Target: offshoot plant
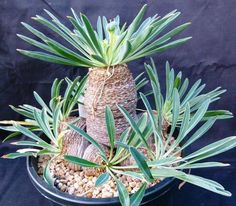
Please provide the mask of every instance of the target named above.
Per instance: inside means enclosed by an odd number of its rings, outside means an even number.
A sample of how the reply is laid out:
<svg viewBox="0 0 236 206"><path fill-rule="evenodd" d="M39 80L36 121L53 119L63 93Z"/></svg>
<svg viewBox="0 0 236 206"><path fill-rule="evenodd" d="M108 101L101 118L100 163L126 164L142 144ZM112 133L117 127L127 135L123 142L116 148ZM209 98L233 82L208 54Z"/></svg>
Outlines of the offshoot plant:
<svg viewBox="0 0 236 206"><path fill-rule="evenodd" d="M26 146L31 148L27 148L19 150L18 153L13 153L3 156L6 158L15 158L19 156L27 156L32 155L36 156L42 154L51 154L60 153L62 148L62 139L65 131L59 134L59 124L66 119L72 115L73 111L78 111L77 105L82 103L78 101L79 97L83 95L85 87L87 76L83 78L78 77L73 81L67 78L61 80L55 79L52 85L51 92L51 97L49 105L41 98L37 92L34 92L35 99L41 108L26 104L21 105L18 107L10 106L14 111L25 117L24 121L18 121L10 120L0 121L1 126L0 129L13 132L5 138L4 141L10 140L11 139L22 134L30 138L35 141L16 141L11 144ZM40 132L44 134L53 143L48 145L48 141L44 140L41 135L35 134L35 132ZM66 88L63 94L61 88L63 81L66 82ZM78 117L74 122L79 121ZM32 148L32 147L36 147L38 149Z"/></svg>

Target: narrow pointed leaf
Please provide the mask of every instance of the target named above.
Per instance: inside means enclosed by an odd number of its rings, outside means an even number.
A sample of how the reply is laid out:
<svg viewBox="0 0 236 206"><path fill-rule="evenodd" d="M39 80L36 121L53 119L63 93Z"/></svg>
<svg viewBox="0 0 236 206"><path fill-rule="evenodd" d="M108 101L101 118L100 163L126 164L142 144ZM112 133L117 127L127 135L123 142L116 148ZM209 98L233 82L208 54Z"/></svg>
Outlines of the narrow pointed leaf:
<svg viewBox="0 0 236 206"><path fill-rule="evenodd" d="M151 173L146 161L144 157L138 150L133 147L130 147L130 152L135 160L137 164L139 167L139 168L145 176L146 179L150 182L152 182L154 179Z"/></svg>
<svg viewBox="0 0 236 206"><path fill-rule="evenodd" d="M69 161L75 164L77 164L83 167L93 167L98 168L102 166L98 164L87 160L85 159L80 158L75 156L67 155L64 156L65 160Z"/></svg>
<svg viewBox="0 0 236 206"><path fill-rule="evenodd" d="M98 176L98 177L95 183L95 186L98 187L102 185L108 181L110 176L110 174L106 172L107 173L104 173Z"/></svg>

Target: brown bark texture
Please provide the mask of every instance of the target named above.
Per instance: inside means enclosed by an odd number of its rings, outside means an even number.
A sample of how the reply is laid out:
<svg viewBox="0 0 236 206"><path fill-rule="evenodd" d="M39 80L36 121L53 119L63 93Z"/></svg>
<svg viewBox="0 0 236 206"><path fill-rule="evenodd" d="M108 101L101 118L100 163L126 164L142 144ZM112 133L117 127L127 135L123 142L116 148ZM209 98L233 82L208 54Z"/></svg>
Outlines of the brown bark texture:
<svg viewBox="0 0 236 206"><path fill-rule="evenodd" d="M85 150L88 147L89 143L86 139L85 139L78 133L73 130L69 129L67 126L68 123L72 123L76 118L77 117L71 117L60 123L59 128L59 132L61 132L67 130L69 130L64 134L63 141L63 146L64 146L63 150L63 154L71 155L76 156L82 158ZM74 124L76 126L82 129L85 129L86 125L86 122L84 118L81 118L79 121ZM69 163L70 170L71 169L72 169L76 171L81 169L82 168L78 165L71 163Z"/></svg>
<svg viewBox="0 0 236 206"><path fill-rule="evenodd" d="M109 142L106 129L105 120L105 109L107 104L110 107L113 113L115 121L116 129L116 139L120 139L119 138L121 134L129 125L128 123L117 107L117 104L122 106L130 113L132 117L136 117L137 94L134 80L131 73L128 68L127 64L121 64L123 65L118 65L107 68L90 68L87 86L85 93L85 97L84 102L86 113L86 125L87 133L100 143L109 146Z"/></svg>

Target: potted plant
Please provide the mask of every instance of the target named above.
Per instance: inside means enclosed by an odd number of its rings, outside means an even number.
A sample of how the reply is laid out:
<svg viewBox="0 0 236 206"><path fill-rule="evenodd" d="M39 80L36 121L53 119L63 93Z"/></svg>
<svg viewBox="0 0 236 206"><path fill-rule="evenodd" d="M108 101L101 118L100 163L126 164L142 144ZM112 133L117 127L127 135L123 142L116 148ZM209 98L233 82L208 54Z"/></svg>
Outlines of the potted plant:
<svg viewBox="0 0 236 206"><path fill-rule="evenodd" d="M26 117L25 121L1 121L1 129L13 132L5 139L8 140L20 134L27 136L30 140L13 142L13 144L27 146L14 153L6 154L2 158L14 158L27 156L27 166L30 178L35 186L44 196L61 205L126 205L133 205L146 204L154 199L159 198L170 189L176 179L193 184L225 196L232 195L223 186L214 181L190 174L189 170L194 168L217 167L228 166L228 164L217 162L200 162L203 160L236 147L236 137L229 137L208 145L192 153L187 152L187 148L209 130L217 119L225 119L233 116L230 112L223 110L208 110L209 104L217 100L225 90L218 88L207 93L202 93L204 87L199 80L188 90L189 79L182 79L182 72L176 74L166 62L166 94L163 96L154 62L145 66L152 88L149 93L137 95L137 91L149 81L140 74L135 80L131 74L126 63L135 59L156 53L186 42L190 37L171 41L172 37L186 28L190 23L181 25L160 37L155 38L181 13L174 11L161 18L155 15L142 22L142 18L146 9L145 4L128 28L124 25L120 29L118 16L108 23L107 19L99 17L97 23L97 32L93 29L87 17L82 14L78 17L72 9L73 17L68 17L76 29L72 31L65 27L54 15L46 11L52 19L51 22L38 15L33 19L46 26L62 37L77 50L70 49L66 47L25 23L22 24L30 31L43 41L40 42L22 35L18 35L21 39L47 52L17 50L27 56L51 62L82 67L90 67L88 77L64 80L67 89L63 93L61 87L63 80L54 80L51 91L51 101L47 104L35 91L34 95L40 106L39 108L29 105L23 105L11 108ZM138 114L136 110L136 104L139 97L146 108ZM147 98L151 94L155 99L153 109ZM84 105L86 115L79 116L77 112ZM200 128L195 129L198 124Z"/></svg>

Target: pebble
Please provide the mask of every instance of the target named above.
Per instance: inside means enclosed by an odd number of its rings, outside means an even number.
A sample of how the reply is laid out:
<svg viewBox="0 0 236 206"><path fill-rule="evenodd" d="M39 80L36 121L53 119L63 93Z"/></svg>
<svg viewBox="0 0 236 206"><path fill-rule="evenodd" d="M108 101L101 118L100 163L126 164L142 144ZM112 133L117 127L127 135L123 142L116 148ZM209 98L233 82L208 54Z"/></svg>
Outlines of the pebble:
<svg viewBox="0 0 236 206"><path fill-rule="evenodd" d="M68 189L68 192L71 196L74 192L75 190L76 189L72 187Z"/></svg>
<svg viewBox="0 0 236 206"><path fill-rule="evenodd" d="M106 198L113 197L113 193L109 192L105 191L107 192L103 192L101 196L103 197L101 198Z"/></svg>
<svg viewBox="0 0 236 206"><path fill-rule="evenodd" d="M75 183L74 186L75 189L78 189L80 185L77 183Z"/></svg>
<svg viewBox="0 0 236 206"><path fill-rule="evenodd" d="M136 186L136 182L130 182L129 185L130 187L134 188Z"/></svg>
<svg viewBox="0 0 236 206"><path fill-rule="evenodd" d="M93 196L92 192L88 192L87 195L88 198L92 198Z"/></svg>

